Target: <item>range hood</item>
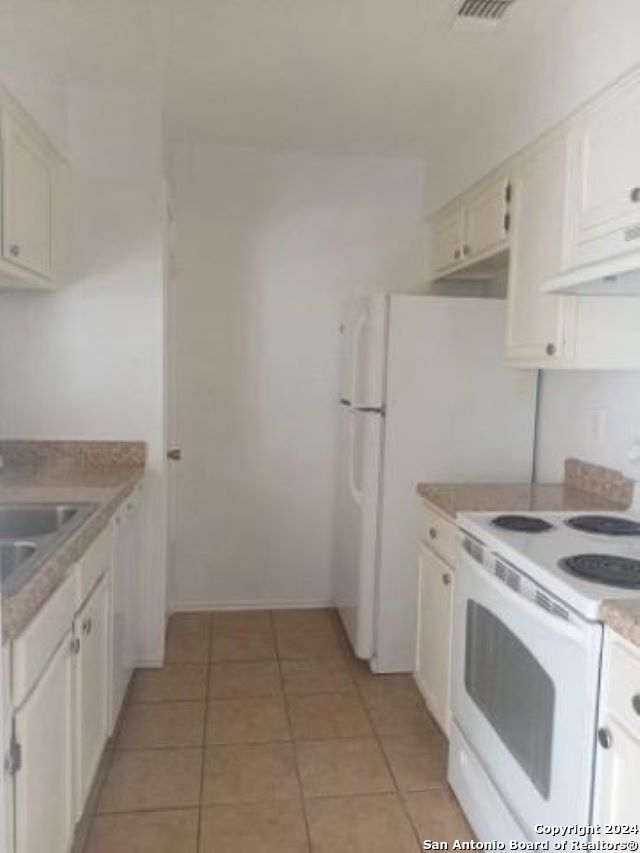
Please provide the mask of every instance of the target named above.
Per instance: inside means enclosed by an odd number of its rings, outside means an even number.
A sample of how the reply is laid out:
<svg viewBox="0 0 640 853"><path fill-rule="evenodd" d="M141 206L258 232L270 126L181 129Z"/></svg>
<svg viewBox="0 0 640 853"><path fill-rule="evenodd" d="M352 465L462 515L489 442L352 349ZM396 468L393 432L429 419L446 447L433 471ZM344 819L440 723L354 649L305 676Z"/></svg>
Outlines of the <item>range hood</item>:
<svg viewBox="0 0 640 853"><path fill-rule="evenodd" d="M640 249L607 260L595 261L572 267L544 282L542 288L545 292L581 296L640 296Z"/></svg>

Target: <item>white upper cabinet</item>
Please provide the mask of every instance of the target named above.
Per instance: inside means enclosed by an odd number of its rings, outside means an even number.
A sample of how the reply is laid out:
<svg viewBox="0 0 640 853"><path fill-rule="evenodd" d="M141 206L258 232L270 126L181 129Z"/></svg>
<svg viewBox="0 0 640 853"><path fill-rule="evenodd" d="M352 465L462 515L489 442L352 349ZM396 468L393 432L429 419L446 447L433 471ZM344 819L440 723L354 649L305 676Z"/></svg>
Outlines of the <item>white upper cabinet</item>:
<svg viewBox="0 0 640 853"><path fill-rule="evenodd" d="M431 226L433 273L435 278L465 269L479 261L497 254L507 248L510 222L509 203L511 190L508 177L501 175L487 180L464 196L454 204L436 215Z"/></svg>
<svg viewBox="0 0 640 853"><path fill-rule="evenodd" d="M577 243L582 244L613 233L618 233L620 251L640 246L640 231L632 234L629 230L640 225L640 80L635 80L606 96L581 119L576 127L577 207Z"/></svg>
<svg viewBox="0 0 640 853"><path fill-rule="evenodd" d="M512 245L509 268L507 357L516 366L564 366L573 356L573 328L575 321L575 299L543 293L540 283L559 270L562 263L565 214L565 189L568 164L568 139L562 135L527 152L516 165L513 181L512 219L513 223Z"/></svg>
<svg viewBox="0 0 640 853"><path fill-rule="evenodd" d="M432 230L433 264L434 270L437 274L445 272L457 266L460 262L464 237L464 211L461 205L456 204L453 208L446 210L435 219Z"/></svg>
<svg viewBox="0 0 640 853"><path fill-rule="evenodd" d="M30 119L13 102L8 106L8 96L0 90L0 124L2 151L0 179L1 215L0 287L29 287L52 288L59 271L57 267L61 253L60 238L64 231L61 221L64 204L62 197L64 182L62 178L63 162Z"/></svg>
<svg viewBox="0 0 640 853"><path fill-rule="evenodd" d="M466 197L465 204L466 215L465 222L465 239L463 247L463 256L468 262L504 250L507 246L511 221L510 204L512 188L509 180L505 175L484 184Z"/></svg>

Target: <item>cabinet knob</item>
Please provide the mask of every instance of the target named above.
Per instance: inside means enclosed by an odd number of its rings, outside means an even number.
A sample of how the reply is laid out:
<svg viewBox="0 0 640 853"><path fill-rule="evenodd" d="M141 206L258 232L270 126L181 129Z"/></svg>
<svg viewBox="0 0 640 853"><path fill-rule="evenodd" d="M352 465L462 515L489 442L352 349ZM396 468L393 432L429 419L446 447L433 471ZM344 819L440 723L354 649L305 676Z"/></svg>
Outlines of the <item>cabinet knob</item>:
<svg viewBox="0 0 640 853"><path fill-rule="evenodd" d="M20 253L20 248L18 244L15 243L10 245L9 251L11 256L16 258L19 257Z"/></svg>
<svg viewBox="0 0 640 853"><path fill-rule="evenodd" d="M429 530L429 535L431 539L436 539L437 537L437 532L436 528L432 527Z"/></svg>
<svg viewBox="0 0 640 853"><path fill-rule="evenodd" d="M639 715L640 715L640 692L639 694L635 694L632 698L631 703L634 711Z"/></svg>
<svg viewBox="0 0 640 853"><path fill-rule="evenodd" d="M89 635L91 633L92 627L92 619L90 618L85 618L87 619L83 620L82 626L82 630L85 635Z"/></svg>
<svg viewBox="0 0 640 853"><path fill-rule="evenodd" d="M444 573L442 576L442 581L445 586L446 586L450 585L451 581L451 577L449 573Z"/></svg>
<svg viewBox="0 0 640 853"><path fill-rule="evenodd" d="M606 728L600 728L597 733L598 741L601 747L605 749L609 749L612 745L613 739L611 732Z"/></svg>
<svg viewBox="0 0 640 853"><path fill-rule="evenodd" d="M173 448L167 451L167 457L169 460L178 461L181 459L181 450L178 448Z"/></svg>
<svg viewBox="0 0 640 853"><path fill-rule="evenodd" d="M72 654L77 655L80 650L80 639L76 637L73 637L70 642L70 650Z"/></svg>
<svg viewBox="0 0 640 853"><path fill-rule="evenodd" d="M548 356L554 356L556 353L556 345L552 343L550 343L546 345L545 351Z"/></svg>
<svg viewBox="0 0 640 853"><path fill-rule="evenodd" d="M630 199L633 203L637 203L640 202L640 186L633 188L630 193Z"/></svg>

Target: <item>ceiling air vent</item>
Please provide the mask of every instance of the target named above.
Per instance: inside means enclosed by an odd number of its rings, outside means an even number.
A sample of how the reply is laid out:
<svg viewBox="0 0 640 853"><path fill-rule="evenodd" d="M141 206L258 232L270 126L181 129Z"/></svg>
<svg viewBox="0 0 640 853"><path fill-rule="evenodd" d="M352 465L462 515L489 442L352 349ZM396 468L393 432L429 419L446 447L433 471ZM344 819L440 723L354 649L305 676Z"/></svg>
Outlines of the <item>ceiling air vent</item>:
<svg viewBox="0 0 640 853"><path fill-rule="evenodd" d="M457 13L455 24L457 26L470 27L493 28L497 27L514 0L464 0Z"/></svg>

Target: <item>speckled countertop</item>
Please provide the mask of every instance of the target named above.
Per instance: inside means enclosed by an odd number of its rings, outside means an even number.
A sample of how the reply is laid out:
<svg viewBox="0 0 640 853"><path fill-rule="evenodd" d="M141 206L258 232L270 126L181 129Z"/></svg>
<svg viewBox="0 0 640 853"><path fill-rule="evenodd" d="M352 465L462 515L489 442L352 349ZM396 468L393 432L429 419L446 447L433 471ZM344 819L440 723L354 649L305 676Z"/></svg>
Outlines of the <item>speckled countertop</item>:
<svg viewBox="0 0 640 853"><path fill-rule="evenodd" d="M577 511L627 511L633 501L635 484L618 472L578 460L568 459L565 464L565 482L554 484L455 484L420 483L416 491L426 502L453 519L461 512ZM640 595L637 601L608 600L603 603L600 613L603 622L640 647Z"/></svg>
<svg viewBox="0 0 640 853"><path fill-rule="evenodd" d="M77 530L67 538L29 581L12 596L2 599L2 642L17 637L68 575L72 567L107 525L113 514L145 475L145 445L138 442L43 442L1 441L0 451L5 466L0 472L0 503L48 502L84 502L97 504L97 508Z"/></svg>

